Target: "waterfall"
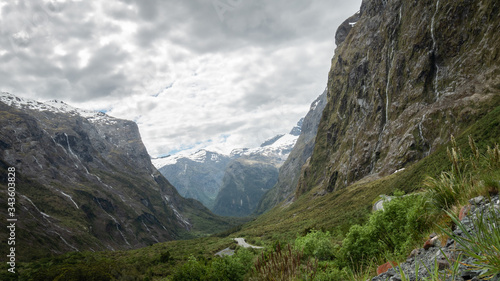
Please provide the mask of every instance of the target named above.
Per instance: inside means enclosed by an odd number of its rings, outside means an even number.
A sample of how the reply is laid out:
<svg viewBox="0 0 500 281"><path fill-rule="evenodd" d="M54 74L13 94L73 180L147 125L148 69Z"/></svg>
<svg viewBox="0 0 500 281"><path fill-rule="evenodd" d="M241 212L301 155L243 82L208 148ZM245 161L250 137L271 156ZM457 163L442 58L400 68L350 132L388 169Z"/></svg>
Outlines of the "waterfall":
<svg viewBox="0 0 500 281"><path fill-rule="evenodd" d="M73 203L76 207L78 210L79 208L77 204L72 198L71 196L67 194L62 191L60 191L60 193L69 198Z"/></svg>
<svg viewBox="0 0 500 281"><path fill-rule="evenodd" d="M34 156L33 157L34 159L37 164L40 168L41 169L43 169L43 166L39 163L38 159Z"/></svg>
<svg viewBox="0 0 500 281"><path fill-rule="evenodd" d="M419 133L420 138L421 138L423 144L426 141L423 135L422 126L423 123L426 117L426 115L425 113L422 117L422 118L418 125ZM429 149L426 153L425 151L424 154L425 156L429 155L431 149L429 144Z"/></svg>
<svg viewBox="0 0 500 281"><path fill-rule="evenodd" d="M71 248L76 251L80 251L77 248L71 245L58 233L54 231L51 231L54 233L59 236L64 243Z"/></svg>
<svg viewBox="0 0 500 281"><path fill-rule="evenodd" d="M69 139L68 135L65 132L64 134L66 138L68 150L72 156L76 158L77 159L79 159L77 155L73 152L70 146Z"/></svg>
<svg viewBox="0 0 500 281"><path fill-rule="evenodd" d="M149 228L147 226L141 218L141 222L146 229L149 234L151 232Z"/></svg>
<svg viewBox="0 0 500 281"><path fill-rule="evenodd" d="M33 202L33 201L26 196L25 195L21 195L21 197L22 197L26 200L30 202L37 211L41 214L44 219L46 219L47 217L51 217L48 214L41 212L38 208Z"/></svg>
<svg viewBox="0 0 500 281"><path fill-rule="evenodd" d="M439 6L439 0L437 0L434 14L433 15L431 22L431 35L433 43L432 50L430 51L434 53L434 58L436 58L437 54L438 48L434 32L435 22L435 18L437 14ZM439 71L439 67L437 63L436 59L434 61L434 65L436 70L434 82L433 87L434 85L434 91L436 95L436 99L440 98L439 97L439 93L437 87L438 87Z"/></svg>
<svg viewBox="0 0 500 281"><path fill-rule="evenodd" d="M128 241L123 233L119 228L120 224L118 222L115 217L108 213L102 206L99 200L97 198L96 200L101 209L115 222L116 228L126 243L126 244L130 246L129 242Z"/></svg>

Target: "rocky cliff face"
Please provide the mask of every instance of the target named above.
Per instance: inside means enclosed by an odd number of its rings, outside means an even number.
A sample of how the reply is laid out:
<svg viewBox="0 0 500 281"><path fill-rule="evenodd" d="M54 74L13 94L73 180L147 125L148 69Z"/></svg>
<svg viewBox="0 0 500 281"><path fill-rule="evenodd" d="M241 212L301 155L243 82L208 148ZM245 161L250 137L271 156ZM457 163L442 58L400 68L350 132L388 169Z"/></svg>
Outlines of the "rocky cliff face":
<svg viewBox="0 0 500 281"><path fill-rule="evenodd" d="M338 46L344 41L352 28L357 22L358 21L360 16L360 12L357 12L357 13L345 20L338 28L335 35L335 44Z"/></svg>
<svg viewBox="0 0 500 281"><path fill-rule="evenodd" d="M293 149L284 163L279 169L278 181L275 186L266 193L262 198L256 211L256 213L261 214L288 198L294 193L299 179L301 168L306 162L312 154L318 127L323 111L326 105L326 89L311 105L310 109L301 124L301 128L299 137Z"/></svg>
<svg viewBox="0 0 500 281"><path fill-rule="evenodd" d="M16 167L16 216L18 220L18 239L20 254L31 257L78 250L115 250L141 247L154 243L190 236L189 231L203 231L191 221L199 215L215 217L199 203L182 198L170 184L153 166L140 137L137 125L133 122L114 118L101 113L78 110L58 101L43 103L22 99L3 92L0 96L0 125L2 132L0 139L0 157L2 176L6 175L7 167ZM6 187L0 191L1 202L7 202ZM215 219L220 226L226 223ZM7 208L2 207L0 212L6 212ZM2 231L2 241L7 238Z"/></svg>
<svg viewBox="0 0 500 281"><path fill-rule="evenodd" d="M297 195L317 186L329 191L344 187L370 174L387 175L430 154L439 146L448 141L451 134L457 134L499 103L500 89L500 56L499 52L500 2L492 0L476 1L430 0L425 1L379 0L366 0L362 3L359 19L335 51L328 81L328 102L320 123L315 147L310 163L303 169Z"/></svg>
<svg viewBox="0 0 500 281"><path fill-rule="evenodd" d="M269 163L269 159L255 156L243 156L230 163L225 172L221 189L216 199L213 212L219 215L228 216L237 216L241 217L249 215L255 210L264 193L274 186L278 178L278 167Z"/></svg>

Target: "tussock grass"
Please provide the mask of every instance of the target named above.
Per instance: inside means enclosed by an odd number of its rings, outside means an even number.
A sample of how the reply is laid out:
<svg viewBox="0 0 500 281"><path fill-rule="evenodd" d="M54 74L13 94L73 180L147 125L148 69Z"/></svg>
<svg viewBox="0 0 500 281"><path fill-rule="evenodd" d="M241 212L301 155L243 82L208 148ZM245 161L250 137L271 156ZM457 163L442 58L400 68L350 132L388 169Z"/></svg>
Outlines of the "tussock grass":
<svg viewBox="0 0 500 281"><path fill-rule="evenodd" d="M476 260L471 264L466 264L474 269L484 270L480 277L489 279L496 275L500 274L500 227L500 210L496 207L490 207L485 211L479 212L471 221L472 223L471 232L469 232L469 228L452 213L447 213L464 235L458 235L449 231L444 231L460 245L460 251Z"/></svg>
<svg viewBox="0 0 500 281"><path fill-rule="evenodd" d="M318 260L310 261L312 260L303 261L304 257L303 252L293 250L293 247L289 243L283 250L280 243L277 243L276 250L270 253L262 253L261 257L258 258L255 264L256 273L250 280L271 280L276 281L297 280L314 280L318 267Z"/></svg>

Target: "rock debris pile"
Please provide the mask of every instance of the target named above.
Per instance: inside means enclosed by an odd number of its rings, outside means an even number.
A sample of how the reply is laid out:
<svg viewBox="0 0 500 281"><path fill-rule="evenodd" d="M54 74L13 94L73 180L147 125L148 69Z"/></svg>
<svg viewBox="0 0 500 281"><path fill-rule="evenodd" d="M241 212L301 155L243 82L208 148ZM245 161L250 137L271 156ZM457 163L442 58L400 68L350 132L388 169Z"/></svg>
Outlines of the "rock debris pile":
<svg viewBox="0 0 500 281"><path fill-rule="evenodd" d="M397 266L394 268L389 264L381 265L377 271L380 274L370 280L375 281L393 281L412 280L410 281L424 280L436 275L436 266L441 280L451 281L482 280L479 276L483 273L483 269L466 266L474 264L477 260L464 254L459 258L462 252L460 250L461 246L453 238L448 238L445 243L441 238L433 234L425 243L422 248L413 250L405 262L398 265L393 262L390 263ZM498 218L500 217L500 200L498 194L488 199L482 196L474 198L469 201L470 205L463 208L462 209L460 218L465 230L473 235L477 235L473 221L481 217L486 220L494 215ZM456 236L464 237L464 233L460 227L456 227L452 233ZM500 281L500 275L498 275L488 280ZM401 277L401 271L406 275ZM499 227L495 225L491 227Z"/></svg>

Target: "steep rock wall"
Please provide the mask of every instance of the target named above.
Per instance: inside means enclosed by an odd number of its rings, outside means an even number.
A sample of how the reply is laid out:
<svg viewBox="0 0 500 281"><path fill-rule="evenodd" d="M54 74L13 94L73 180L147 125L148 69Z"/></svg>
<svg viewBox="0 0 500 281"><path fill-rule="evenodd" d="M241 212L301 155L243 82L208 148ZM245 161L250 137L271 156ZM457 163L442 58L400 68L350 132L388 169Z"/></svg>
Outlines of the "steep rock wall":
<svg viewBox="0 0 500 281"><path fill-rule="evenodd" d="M61 110L50 105L23 99L1 92L0 111L0 126L2 130L0 137L0 174L5 177L10 166L16 168L16 206L17 230L18 256L24 260L71 251L92 250L90 251L129 249L147 246L158 242L191 237L190 231L203 232L204 228L196 223L202 217L213 222L212 230L223 230L227 223L212 214L197 201L183 199L175 189L153 166L141 139L137 125L130 121L118 119L99 113L89 117L82 116L77 110ZM0 213L7 217L7 181L3 179L0 184ZM8 234L3 231L0 235L2 241L6 240ZM7 247L7 243L2 243L2 247ZM64 104L58 104L62 107L69 107Z"/></svg>
<svg viewBox="0 0 500 281"><path fill-rule="evenodd" d="M302 170L297 195L319 186L328 192L344 187L370 174L387 175L428 155L448 140L450 135L458 133L500 102L500 56L499 52L500 36L499 2L494 0L474 1L434 0L416 1L388 0L364 0L361 7L360 18L337 49L333 58L328 83L328 102L320 123L314 151L310 161Z"/></svg>

